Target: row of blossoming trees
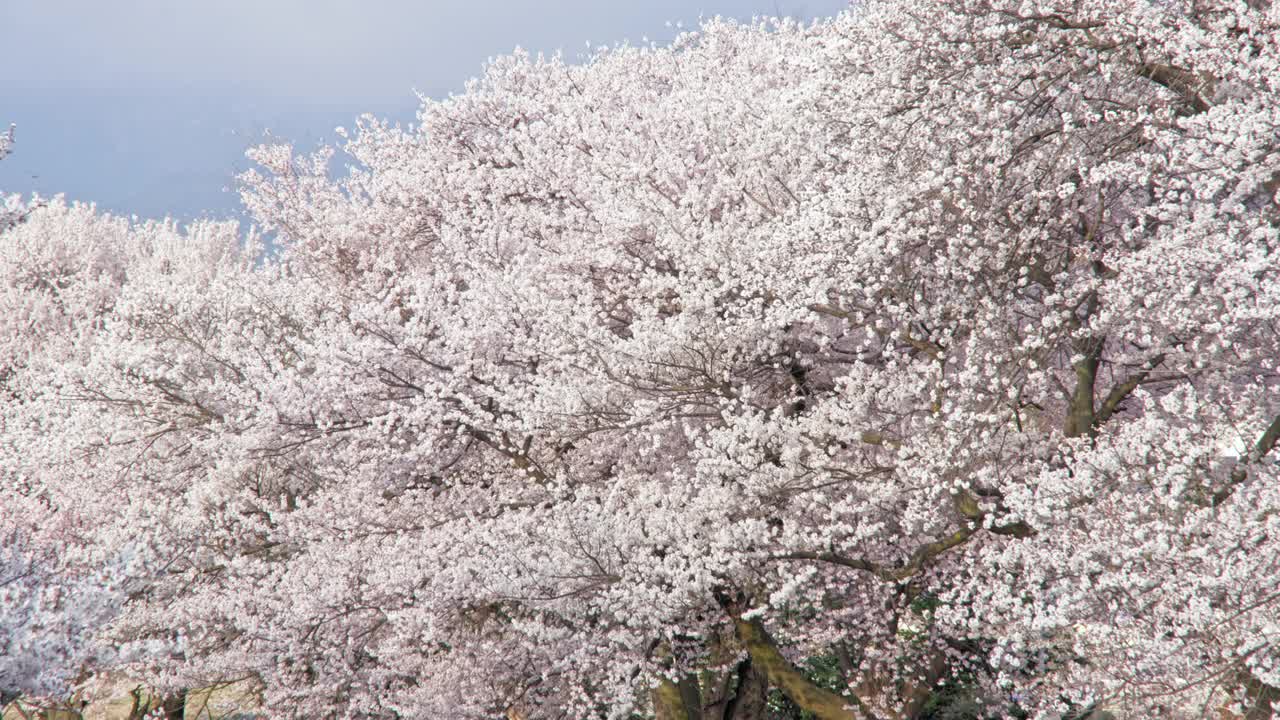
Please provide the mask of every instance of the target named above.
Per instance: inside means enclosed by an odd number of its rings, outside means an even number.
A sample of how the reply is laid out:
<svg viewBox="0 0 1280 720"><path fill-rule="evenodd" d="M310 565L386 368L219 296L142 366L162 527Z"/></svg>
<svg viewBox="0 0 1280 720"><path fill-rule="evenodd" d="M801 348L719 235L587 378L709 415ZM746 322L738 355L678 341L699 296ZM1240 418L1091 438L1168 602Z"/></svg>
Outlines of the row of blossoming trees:
<svg viewBox="0 0 1280 720"><path fill-rule="evenodd" d="M1103 707L1123 717L1273 717L1280 693L1280 293L1280 7L1256 0L956 0L948 3L866 0L839 18L808 27L711 24L665 48L614 48L581 65L518 55L497 60L459 96L425 103L411 130L364 118L343 147L352 167L334 178L330 151L302 158L283 146L252 151L261 169L242 178L245 204L271 243L226 223L133 223L55 200L33 209L9 199L0 261L0 689L56 697L110 669L171 689L251 678L272 715L387 718L763 718L781 702L824 719L926 717L939 688L961 688L982 715L1069 719Z"/></svg>

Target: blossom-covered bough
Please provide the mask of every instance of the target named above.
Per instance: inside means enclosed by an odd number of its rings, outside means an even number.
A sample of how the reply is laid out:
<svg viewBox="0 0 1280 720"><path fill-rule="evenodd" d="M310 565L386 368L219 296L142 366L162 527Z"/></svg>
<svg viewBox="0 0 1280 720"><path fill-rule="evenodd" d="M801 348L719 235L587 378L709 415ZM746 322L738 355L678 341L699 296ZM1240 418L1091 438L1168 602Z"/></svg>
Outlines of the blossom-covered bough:
<svg viewBox="0 0 1280 720"><path fill-rule="evenodd" d="M3 204L0 208L0 232L15 224L23 217L26 204L19 198L15 196L0 197ZM0 161L12 153L15 137L16 126L11 125L4 134L0 134Z"/></svg>
<svg viewBox="0 0 1280 720"><path fill-rule="evenodd" d="M1280 276L1280 9L1267 2L1096 0L1032 2L870 0L816 26L708 24L667 48L614 48L581 65L518 55L497 60L459 96L425 103L411 130L365 118L343 147L354 167L332 179L330 151L303 159L285 146L253 151L261 170L244 177L245 204L282 250L271 258L228 225L130 225L54 204L3 235L6 392L0 448L6 529L71 549L48 582L99 587L106 567L123 598L91 625L96 650L66 676L117 667L176 688L251 678L271 714L381 717L758 718L782 703L822 718L912 718L936 711L941 697L962 697L988 715L1069 719L1103 707L1121 717L1270 717L1280 700Z"/></svg>

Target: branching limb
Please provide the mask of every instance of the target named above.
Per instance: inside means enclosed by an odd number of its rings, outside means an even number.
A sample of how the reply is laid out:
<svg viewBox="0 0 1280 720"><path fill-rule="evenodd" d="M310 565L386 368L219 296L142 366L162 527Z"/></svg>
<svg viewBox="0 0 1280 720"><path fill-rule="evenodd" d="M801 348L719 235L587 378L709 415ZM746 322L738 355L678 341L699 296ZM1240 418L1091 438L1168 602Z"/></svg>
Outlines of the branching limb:
<svg viewBox="0 0 1280 720"><path fill-rule="evenodd" d="M786 659L758 620L742 620L740 613L733 612L736 636L746 649L754 666L766 676L770 684L783 692L798 706L820 720L853 720L869 717L862 700L846 698L816 685L807 679L802 672ZM731 613L737 608L729 607Z"/></svg>
<svg viewBox="0 0 1280 720"><path fill-rule="evenodd" d="M1093 425L1095 429L1107 422L1117 410L1122 402L1131 395L1134 390L1148 378L1151 373L1164 361L1166 355L1160 354L1150 359L1142 370L1113 387L1094 416Z"/></svg>
<svg viewBox="0 0 1280 720"><path fill-rule="evenodd" d="M1247 479L1249 466L1261 462L1271 451L1280 439L1280 415L1277 415L1256 442L1248 454L1232 472L1228 484L1212 495L1212 504L1216 506L1228 499L1237 487Z"/></svg>

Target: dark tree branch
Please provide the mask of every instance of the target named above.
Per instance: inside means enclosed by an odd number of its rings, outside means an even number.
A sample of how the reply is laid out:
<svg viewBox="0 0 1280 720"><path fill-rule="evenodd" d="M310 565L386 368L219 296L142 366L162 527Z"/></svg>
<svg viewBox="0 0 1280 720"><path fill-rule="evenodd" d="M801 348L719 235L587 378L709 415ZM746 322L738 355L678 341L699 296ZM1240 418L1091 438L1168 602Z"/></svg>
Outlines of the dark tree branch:
<svg viewBox="0 0 1280 720"><path fill-rule="evenodd" d="M1238 466L1232 471L1228 484L1212 495L1212 505L1219 505L1231 496L1236 488L1248 478L1248 470L1249 466L1259 463L1270 453L1280 439L1280 415L1277 415L1268 427L1255 443L1248 454L1243 458Z"/></svg>
<svg viewBox="0 0 1280 720"><path fill-rule="evenodd" d="M1113 387L1094 416L1093 425L1095 429L1107 422L1116 411L1122 402L1141 384L1149 377L1150 373L1156 369L1165 360L1165 354L1160 354L1149 360L1142 370Z"/></svg>

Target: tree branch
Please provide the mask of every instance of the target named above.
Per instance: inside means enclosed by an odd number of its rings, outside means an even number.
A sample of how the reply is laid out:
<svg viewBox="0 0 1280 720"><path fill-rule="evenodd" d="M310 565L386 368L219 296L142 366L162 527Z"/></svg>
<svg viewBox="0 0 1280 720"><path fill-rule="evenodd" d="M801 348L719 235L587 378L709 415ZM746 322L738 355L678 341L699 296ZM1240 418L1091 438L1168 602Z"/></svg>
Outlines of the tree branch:
<svg viewBox="0 0 1280 720"><path fill-rule="evenodd" d="M1211 106L1199 93L1199 89L1212 86L1211 82L1186 69L1159 63L1147 63L1138 67L1137 74L1180 95L1195 114L1207 111Z"/></svg>
<svg viewBox="0 0 1280 720"><path fill-rule="evenodd" d="M904 565L897 567L885 566L860 558L852 558L835 553L801 551L772 556L770 560L804 560L830 563L870 573L886 582L901 582L912 577L928 566L933 560L947 551L964 543L976 532L975 528L964 527L941 539L923 544L916 549Z"/></svg>
<svg viewBox="0 0 1280 720"><path fill-rule="evenodd" d="M1235 489L1247 479L1249 466L1261 462L1270 452L1280 440L1280 415L1277 415L1256 442L1248 454L1232 472L1228 484L1213 495L1211 501L1214 506L1219 505L1231 496Z"/></svg>
<svg viewBox="0 0 1280 720"><path fill-rule="evenodd" d="M1093 425L1095 429L1105 423L1115 413L1119 406L1165 359L1165 354L1160 354L1150 359L1142 370L1113 387L1094 416Z"/></svg>
<svg viewBox="0 0 1280 720"><path fill-rule="evenodd" d="M869 716L864 703L858 698L849 699L815 685L804 676L802 672L786 659L758 620L743 620L740 614L735 612L734 621L736 636L748 652L753 666L763 672L771 685L780 689L798 706L820 720L860 720ZM863 712L858 712L853 709L858 708Z"/></svg>

